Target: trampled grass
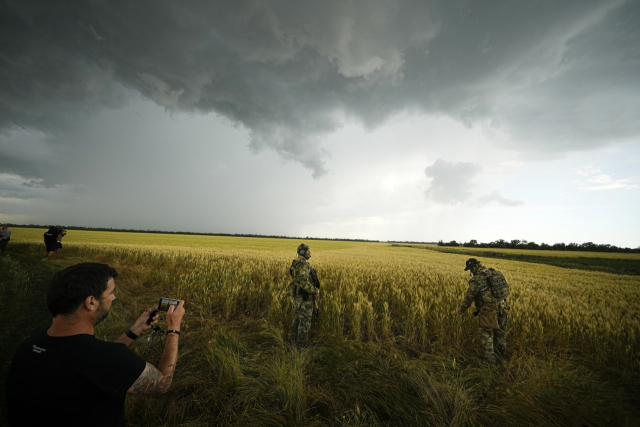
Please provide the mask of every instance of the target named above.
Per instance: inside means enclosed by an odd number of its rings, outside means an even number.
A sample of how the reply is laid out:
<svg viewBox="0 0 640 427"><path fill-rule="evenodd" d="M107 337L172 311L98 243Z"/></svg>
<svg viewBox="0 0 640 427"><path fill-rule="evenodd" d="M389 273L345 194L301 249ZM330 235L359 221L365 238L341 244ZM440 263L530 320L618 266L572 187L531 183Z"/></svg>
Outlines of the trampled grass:
<svg viewBox="0 0 640 427"><path fill-rule="evenodd" d="M638 388L640 376L640 277L565 269L550 266L497 259L482 261L504 273L511 286L508 361L495 368L478 368L481 354L477 340L477 321L469 312L465 317L456 316L469 277L463 270L467 255L423 251L375 243L311 241L313 263L322 281L321 319L311 327L312 348L298 353L283 343L293 313L286 292L288 269L299 240L87 232L71 231L65 240L62 260L34 265L60 268L81 261L107 262L119 270L117 299L109 318L98 327L97 335L112 340L161 295L187 300L177 379L168 395L156 398L128 397L127 415L131 425L587 425L636 425ZM15 299L17 310L28 310L26 294L39 287L29 283L26 263L40 254L42 230L35 230L30 238L18 228L10 245L15 253L2 261L11 267L1 278L16 285L4 286L2 297ZM132 349L154 364L162 352L159 341L139 339Z"/></svg>

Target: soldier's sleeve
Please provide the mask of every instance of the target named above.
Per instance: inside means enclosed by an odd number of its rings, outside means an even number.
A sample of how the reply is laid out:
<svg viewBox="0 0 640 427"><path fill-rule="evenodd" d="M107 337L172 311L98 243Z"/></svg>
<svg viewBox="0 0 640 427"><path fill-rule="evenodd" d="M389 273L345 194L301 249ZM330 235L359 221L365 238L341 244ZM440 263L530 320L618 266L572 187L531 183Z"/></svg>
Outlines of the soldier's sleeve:
<svg viewBox="0 0 640 427"><path fill-rule="evenodd" d="M478 291L478 285L477 281L474 276L469 282L469 287L466 293L462 304L459 309L463 313L467 311L474 299Z"/></svg>
<svg viewBox="0 0 640 427"><path fill-rule="evenodd" d="M312 281L310 268L307 263L300 263L296 268L296 283L304 290L309 293L314 294L318 293L318 289L314 286Z"/></svg>

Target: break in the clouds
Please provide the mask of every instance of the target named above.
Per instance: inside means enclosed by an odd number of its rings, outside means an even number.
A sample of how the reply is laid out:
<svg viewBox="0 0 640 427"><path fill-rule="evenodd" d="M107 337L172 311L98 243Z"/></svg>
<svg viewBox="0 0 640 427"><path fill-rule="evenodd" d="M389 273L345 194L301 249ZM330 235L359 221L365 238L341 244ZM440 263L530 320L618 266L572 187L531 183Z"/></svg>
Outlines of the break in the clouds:
<svg viewBox="0 0 640 427"><path fill-rule="evenodd" d="M104 109L117 109L130 102L132 94L139 94L174 113L215 113L247 129L252 151L274 150L281 158L298 162L320 178L330 169L330 156L322 141L353 119L372 130L401 111L445 115L470 126L486 126L501 135L503 146L530 158L555 156L627 140L640 134L640 50L640 8L637 1L555 1L523 2L388 0L329 0L321 2L208 1L176 2L167 0L91 2L7 0L0 7L0 131L8 140L16 130L31 132L39 149L56 153L43 161L55 164L56 157L81 145L74 124ZM61 179L34 154L22 156L0 144L1 170L55 183Z"/></svg>

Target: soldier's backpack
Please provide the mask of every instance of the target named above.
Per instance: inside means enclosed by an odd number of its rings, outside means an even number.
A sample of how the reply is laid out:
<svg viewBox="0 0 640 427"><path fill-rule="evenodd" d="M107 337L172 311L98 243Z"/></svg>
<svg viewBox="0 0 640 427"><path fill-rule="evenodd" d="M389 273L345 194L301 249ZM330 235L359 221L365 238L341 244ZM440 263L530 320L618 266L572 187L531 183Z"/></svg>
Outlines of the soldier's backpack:
<svg viewBox="0 0 640 427"><path fill-rule="evenodd" d="M499 301L507 298L510 292L508 283L507 283L506 279L502 273L492 268L488 268L482 272L483 276L486 278L489 285L491 289L491 293L494 298Z"/></svg>

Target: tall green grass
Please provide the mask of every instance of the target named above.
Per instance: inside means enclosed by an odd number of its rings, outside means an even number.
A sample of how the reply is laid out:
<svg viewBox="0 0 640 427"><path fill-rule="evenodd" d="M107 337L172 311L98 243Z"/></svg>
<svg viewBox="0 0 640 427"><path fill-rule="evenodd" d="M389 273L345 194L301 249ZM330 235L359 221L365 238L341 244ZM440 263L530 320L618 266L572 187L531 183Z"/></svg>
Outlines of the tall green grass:
<svg viewBox="0 0 640 427"><path fill-rule="evenodd" d="M364 279L383 296L380 300L371 299L368 292L347 293L350 278L339 271L327 271L322 280L333 285L322 300L323 316L311 329L311 346L301 352L284 343L292 312L285 295L287 259L281 263L265 261L251 252L235 257L221 252L198 259L194 255L170 254L140 250L125 251L109 245L65 245L62 259L51 262L38 261L40 246L20 242L12 246L13 253L0 258L0 297L12 305L0 314L5 325L16 318L20 328L1 333L3 388L9 357L22 340L50 321L43 303L46 280L56 271L81 261L107 262L119 270L117 297L108 318L95 330L98 337L109 341L122 333L138 315L164 295L187 299L176 377L169 393L159 397L127 396L126 417L130 426L495 426L635 426L640 412L637 406L639 368L623 360L616 366L606 360L591 359L589 349L578 342L570 344L554 337L554 323L545 324L534 333L521 335L523 342L510 342L511 359L494 368L479 367L480 353L476 338L477 330L470 316L464 320L447 316L428 318L428 312L400 304L407 296L390 285L401 277L382 282L373 270ZM157 363L162 352L162 336L150 335L136 340L131 349L150 363ZM440 274L422 278L418 274L410 280L425 280L429 290L461 285ZM193 268L195 263L205 262L206 268ZM433 304L449 304L454 302L444 299Z"/></svg>

